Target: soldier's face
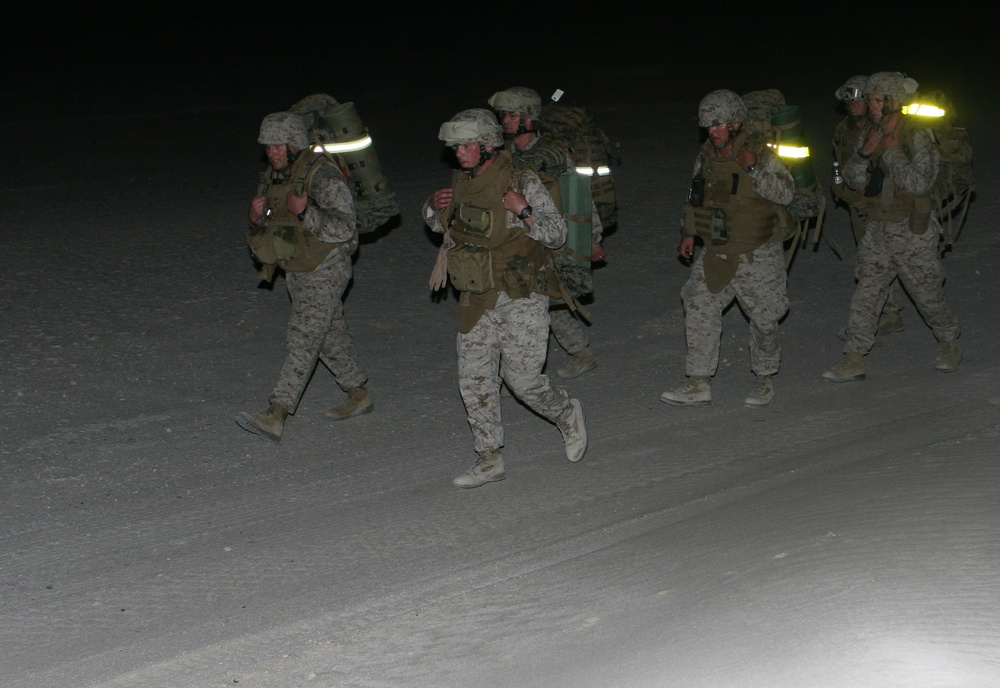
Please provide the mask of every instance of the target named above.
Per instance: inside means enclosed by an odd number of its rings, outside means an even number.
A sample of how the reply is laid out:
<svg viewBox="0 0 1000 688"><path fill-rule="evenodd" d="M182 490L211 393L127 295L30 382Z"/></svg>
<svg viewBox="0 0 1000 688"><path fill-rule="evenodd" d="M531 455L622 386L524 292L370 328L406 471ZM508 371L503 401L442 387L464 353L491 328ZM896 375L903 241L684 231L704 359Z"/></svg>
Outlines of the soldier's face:
<svg viewBox="0 0 1000 688"><path fill-rule="evenodd" d="M473 143L459 144L454 147L456 157L460 166L464 169L470 169L479 164L480 158L480 145L477 141Z"/></svg>
<svg viewBox="0 0 1000 688"><path fill-rule="evenodd" d="M866 96L869 120L875 123L879 123L884 117L887 100L886 95L873 93Z"/></svg>
<svg viewBox="0 0 1000 688"><path fill-rule="evenodd" d="M514 133L518 130L520 119L519 113L515 112L500 112L500 123L505 134L506 133Z"/></svg>
<svg viewBox="0 0 1000 688"><path fill-rule="evenodd" d="M723 123L714 126L708 127L707 132L712 144L717 148L723 148L730 142L730 123ZM734 131L739 129L739 125L733 125Z"/></svg>
<svg viewBox="0 0 1000 688"><path fill-rule="evenodd" d="M855 99L845 100L845 105L848 116L852 118L859 118L867 114L868 106L866 102L863 98Z"/></svg>
<svg viewBox="0 0 1000 688"><path fill-rule="evenodd" d="M284 169L288 164L288 151L285 144L270 144L266 146L266 156L271 167L276 170Z"/></svg>

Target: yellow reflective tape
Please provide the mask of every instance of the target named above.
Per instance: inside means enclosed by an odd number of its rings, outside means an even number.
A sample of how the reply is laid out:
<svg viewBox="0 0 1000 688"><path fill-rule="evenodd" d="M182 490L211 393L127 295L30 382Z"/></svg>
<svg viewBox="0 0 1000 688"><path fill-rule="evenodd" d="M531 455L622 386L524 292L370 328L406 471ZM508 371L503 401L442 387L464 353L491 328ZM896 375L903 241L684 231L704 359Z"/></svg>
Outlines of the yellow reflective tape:
<svg viewBox="0 0 1000 688"><path fill-rule="evenodd" d="M788 158L798 158L796 159L807 158L810 156L809 148L804 146L777 145L768 143L768 146L775 150L779 157Z"/></svg>
<svg viewBox="0 0 1000 688"><path fill-rule="evenodd" d="M335 143L331 142L315 146L313 151L317 153L325 151L329 153L343 153L359 151L371 146L373 143L371 138L367 135L358 140Z"/></svg>
<svg viewBox="0 0 1000 688"><path fill-rule="evenodd" d="M917 103L913 103L902 108L904 114L928 117L943 117L945 114L945 110L934 105Z"/></svg>

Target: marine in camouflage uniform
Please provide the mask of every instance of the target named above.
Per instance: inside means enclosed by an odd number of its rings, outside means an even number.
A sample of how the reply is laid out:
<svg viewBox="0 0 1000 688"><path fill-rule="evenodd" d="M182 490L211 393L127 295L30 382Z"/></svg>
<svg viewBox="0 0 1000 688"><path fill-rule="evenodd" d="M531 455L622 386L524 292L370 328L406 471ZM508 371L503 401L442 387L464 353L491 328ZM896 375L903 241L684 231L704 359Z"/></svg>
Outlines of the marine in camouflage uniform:
<svg viewBox="0 0 1000 688"><path fill-rule="evenodd" d="M956 371L961 360L959 323L946 302L943 290L944 274L937 251L942 231L929 196L939 170L939 153L928 130L921 128L899 111L908 96L916 91L917 82L897 72L879 72L869 77L865 87L870 123L859 136L856 149L845 165L844 176L847 186L863 190L868 208L865 233L858 250L858 281L851 301L843 361L823 374L823 379L834 382L860 380L865 377L864 356L871 350L878 327L878 319L892 282L899 278L940 344L936 369L942 372Z"/></svg>
<svg viewBox="0 0 1000 688"><path fill-rule="evenodd" d="M543 115L540 95L533 89L517 86L493 94L487 102L496 112L505 136L511 145L510 152L516 165L523 165L535 171L550 190L557 189L559 175L574 169L572 157L564 144L541 134L537 129ZM572 361L555 372L562 378L575 378L597 367L597 360L591 349L587 329L578 312L560 298L551 298L550 306L551 331L559 345L572 356ZM592 281L588 273L585 280L574 280L574 265L567 257L564 263L567 267L563 275L563 283L573 300L592 291ZM588 258L596 262L604 260L605 256L602 246L603 228L596 205L591 204L591 254Z"/></svg>
<svg viewBox="0 0 1000 688"><path fill-rule="evenodd" d="M868 122L867 115L868 110L863 91L869 77L862 75L852 77L836 90L835 97L845 105L845 118L837 125L833 138L833 155L842 171L858 146L858 138ZM867 206L863 189L853 189L844 183L835 183L831 185L834 197L849 208L853 235L858 246L861 242L865 229ZM877 335L882 336L905 330L901 312L906 300L901 284L897 278L892 284L881 316ZM846 328L837 333L841 339L847 341ZM856 263L855 280L859 277L860 263Z"/></svg>
<svg viewBox="0 0 1000 688"><path fill-rule="evenodd" d="M235 418L241 427L265 439L279 442L287 415L294 413L318 359L324 363L349 396L345 403L327 412L330 419L341 420L371 412L374 404L364 385L367 378L345 320L342 298L353 272L351 258L358 245L353 197L338 167L326 156L310 152L307 128L299 115L286 112L268 115L262 123L259 142L265 146L269 165L248 211L252 229L248 236L255 255L265 265L261 275L269 280L277 267L283 268L292 306L287 329L287 355L276 384L269 397L270 407L262 413L243 412Z"/></svg>
<svg viewBox="0 0 1000 688"><path fill-rule="evenodd" d="M750 322L751 369L756 376L756 387L744 402L750 407L762 407L774 400L773 375L778 372L780 362L779 321L789 308L783 247L784 229L792 221L784 209L792 200L795 184L790 172L762 141L743 125L749 112L737 93L723 89L707 94L699 105L699 125L708 128L708 137L694 163L692 191L685 205L683 235L678 251L684 261L694 256L695 236L701 239L704 247L695 258L689 278L682 289L687 345L686 372L690 379L686 385L660 395L663 402L678 406L701 405L711 403L711 380L718 368L723 312L735 299ZM694 186L704 184L703 193Z"/></svg>
<svg viewBox="0 0 1000 688"><path fill-rule="evenodd" d="M509 154L502 149L503 139L499 124L491 112L484 109L464 110L442 125L438 137L455 150L461 169L454 174L451 186L434 192L423 206L423 218L434 231L445 233L442 255L446 256L447 274L460 294L457 338L459 387L473 434L473 446L479 457L475 465L452 482L457 487L470 488L505 478L501 451L505 441L501 418L500 391L501 380L527 406L560 428L569 462L580 462L587 448L587 435L582 404L551 385L549 378L542 373L549 327L547 249L557 248L566 240L566 225L539 177L528 170L516 173ZM432 287L442 287L445 280L432 277Z"/></svg>

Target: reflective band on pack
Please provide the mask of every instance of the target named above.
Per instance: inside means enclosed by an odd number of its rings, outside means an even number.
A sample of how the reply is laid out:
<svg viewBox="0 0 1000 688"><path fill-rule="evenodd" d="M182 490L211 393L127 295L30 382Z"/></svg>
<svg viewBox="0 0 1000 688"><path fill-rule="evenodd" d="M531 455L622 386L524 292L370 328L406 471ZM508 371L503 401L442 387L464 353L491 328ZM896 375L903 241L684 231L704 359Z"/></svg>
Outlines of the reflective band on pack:
<svg viewBox="0 0 1000 688"><path fill-rule="evenodd" d="M770 144L769 142L768 146L775 150L778 156L784 158L794 158L798 159L807 158L810 156L809 148L805 146L795 146L782 144L780 145Z"/></svg>
<svg viewBox="0 0 1000 688"><path fill-rule="evenodd" d="M592 167L576 167L576 172L581 175L593 177L594 176L611 176L611 171L609 166L599 166L596 170Z"/></svg>
<svg viewBox="0 0 1000 688"><path fill-rule="evenodd" d="M373 145L372 139L367 134L363 137L353 141L348 141L336 143L325 143L314 147L312 151L319 153L325 150L327 153L344 153L360 151Z"/></svg>
<svg viewBox="0 0 1000 688"><path fill-rule="evenodd" d="M946 114L944 109L934 105L929 104L913 103L902 108L902 114L913 115L927 117L942 117Z"/></svg>

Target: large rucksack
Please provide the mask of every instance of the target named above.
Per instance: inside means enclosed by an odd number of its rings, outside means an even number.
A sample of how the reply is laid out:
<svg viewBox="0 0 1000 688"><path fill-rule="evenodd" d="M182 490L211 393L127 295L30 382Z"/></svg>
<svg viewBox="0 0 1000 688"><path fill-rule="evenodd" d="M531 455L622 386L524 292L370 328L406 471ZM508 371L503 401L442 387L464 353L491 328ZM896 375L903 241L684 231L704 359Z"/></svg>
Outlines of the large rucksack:
<svg viewBox="0 0 1000 688"><path fill-rule="evenodd" d="M560 248L551 250L553 268L558 276L565 300L571 309L580 309L577 299L593 291L593 283L591 259L593 230L593 207L590 180L577 172L574 166L567 166L567 158L573 157L565 143L548 135L536 140L536 145L513 155L513 167L516 179L527 170L533 172L546 188L567 225L567 240ZM583 316L588 317L585 311L581 310Z"/></svg>
<svg viewBox="0 0 1000 688"><path fill-rule="evenodd" d="M944 227L944 246L949 246L956 240L964 222L970 202L975 193L975 182L972 164L973 152L967 129L954 125L956 114L951 100L941 91L934 91L926 95L916 94L912 103L904 108L904 114L920 121L921 127L929 130L940 154L938 175L931 193L938 216Z"/></svg>
<svg viewBox="0 0 1000 688"><path fill-rule="evenodd" d="M544 104L539 129L545 135L563 142L568 148L578 171L590 178L592 199L605 229L617 224L617 201L615 185L610 171L616 150L611 140L597 124L591 113L581 106L571 106L558 102L563 93L557 90L549 103Z"/></svg>
<svg viewBox="0 0 1000 688"><path fill-rule="evenodd" d="M765 89L744 94L741 98L748 109L749 116L744 126L750 128L753 136L770 147L790 171L795 183L795 193L791 202L785 209L791 217L791 226L785 228L786 244L786 266L790 266L799 243L806 243L811 228L813 246L818 245L826 203L822 188L816 178L806 143L798 106L787 104L784 95L777 89Z"/></svg>
<svg viewBox="0 0 1000 688"><path fill-rule="evenodd" d="M317 93L302 99L291 107L290 111L303 116L316 150L330 157L341 170L354 197L357 229L359 233L373 232L400 213L395 193L383 171L367 129L363 124L353 102L341 103L325 93Z"/></svg>

